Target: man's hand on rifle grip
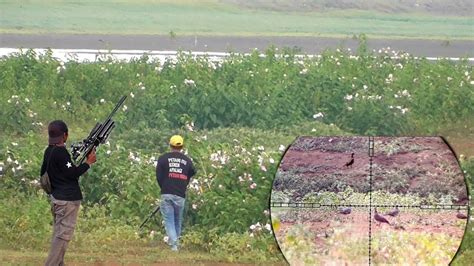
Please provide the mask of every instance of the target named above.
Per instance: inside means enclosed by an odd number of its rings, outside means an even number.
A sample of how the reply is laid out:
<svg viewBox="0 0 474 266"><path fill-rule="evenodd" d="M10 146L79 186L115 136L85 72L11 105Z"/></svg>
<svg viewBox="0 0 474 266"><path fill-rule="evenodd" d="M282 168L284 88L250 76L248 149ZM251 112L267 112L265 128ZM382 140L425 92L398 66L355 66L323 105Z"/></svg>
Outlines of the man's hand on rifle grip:
<svg viewBox="0 0 474 266"><path fill-rule="evenodd" d="M87 156L87 158L86 163L90 166L96 162L96 152L95 147Z"/></svg>

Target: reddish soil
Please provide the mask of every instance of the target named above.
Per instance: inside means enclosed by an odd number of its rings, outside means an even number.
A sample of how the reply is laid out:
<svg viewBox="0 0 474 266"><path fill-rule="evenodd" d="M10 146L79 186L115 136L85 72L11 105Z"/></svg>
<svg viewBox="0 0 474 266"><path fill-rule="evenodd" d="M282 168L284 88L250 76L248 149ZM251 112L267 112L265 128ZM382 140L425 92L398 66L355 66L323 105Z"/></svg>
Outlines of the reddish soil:
<svg viewBox="0 0 474 266"><path fill-rule="evenodd" d="M374 189L387 189L394 193L418 193L421 197L426 196L430 193L441 195L449 194L454 196L458 199L454 203L461 204L467 204L468 199L467 194L467 188L460 168L455 156L444 141L438 137L406 137L392 138L386 137L384 138L376 138L375 145L375 151L373 172L374 176ZM385 186L383 184L389 184L395 180L399 182L405 182L406 184L403 188L399 186L398 188Z"/></svg>
<svg viewBox="0 0 474 266"><path fill-rule="evenodd" d="M426 197L431 194L439 197L449 195L455 197L454 204L467 204L467 190L463 175L455 156L444 141L438 137L376 137L374 146L372 191L383 190L396 194L416 194L421 197ZM294 180L284 183L276 178L274 190L291 191L296 191L293 200L301 199L308 192L326 191L339 192L340 187L349 186L357 192L367 193L370 188L368 179L369 175L369 147L368 137L300 137L292 145L284 156L279 168L280 172L295 175ZM351 159L351 153L354 153L354 162L350 167L345 166Z"/></svg>
<svg viewBox="0 0 474 266"><path fill-rule="evenodd" d="M303 210L272 210L272 219L279 218L281 224L279 230L275 232L278 242L284 241L285 237L294 225L299 224L306 226L307 233L312 234L312 241L317 248L316 252L320 255L322 260L331 261L337 254L337 258L350 257L340 253L341 247L348 243L359 243L359 245L368 245L369 241L369 224L371 227L372 240L376 240L381 237L381 233L388 234L394 234L405 233L405 236L413 236L414 241L419 235L413 233L420 233L433 236L440 234L447 235L457 240L455 244L451 247L445 247L446 249L453 250L453 256L461 242L466 224L466 220L458 219L456 216L457 211L407 209L401 209L400 214L396 217L392 217L384 214L387 210L383 209L378 211L388 219L390 224L381 224L373 219L374 211L372 210L372 219L370 224L368 209L364 208L353 209L351 213L347 215L340 214L335 210L325 209ZM382 250L386 247L383 244L378 248ZM284 254L286 250L281 250ZM290 221L286 220L290 217Z"/></svg>

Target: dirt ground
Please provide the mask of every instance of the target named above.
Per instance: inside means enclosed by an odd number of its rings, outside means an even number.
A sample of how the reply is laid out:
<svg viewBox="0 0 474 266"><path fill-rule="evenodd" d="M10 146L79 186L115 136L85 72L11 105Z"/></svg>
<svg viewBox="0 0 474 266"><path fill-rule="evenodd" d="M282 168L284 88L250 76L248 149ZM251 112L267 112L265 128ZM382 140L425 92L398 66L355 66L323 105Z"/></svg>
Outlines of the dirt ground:
<svg viewBox="0 0 474 266"><path fill-rule="evenodd" d="M292 227L298 224L303 225L312 237L312 241L322 261L330 261L335 258L342 259L356 256L348 253L358 248L350 245L358 245L360 249L367 248L367 253L361 252L356 260L363 261L365 256L369 256L368 249L369 241L378 242L378 247L373 254L390 249L390 243L384 243L383 237L403 234L408 248L399 247L397 256L403 256L413 251L410 245L417 242L421 234L433 240L432 245L436 245L436 237L444 236L454 239L452 246L435 247L432 250L445 249L453 258L461 242L467 220L456 218L457 211L436 210L401 209L399 216L393 217L383 214L389 210L384 209L378 211L389 220L390 224L380 223L374 220L374 209L372 209L371 221L369 224L369 213L368 208L357 208L347 215L340 214L335 210L323 209L301 210L272 210L272 219L278 218L281 224L275 235L281 246ZM286 221L288 217L297 217L296 221ZM282 252L286 255L287 250L283 248ZM369 239L369 226L371 230ZM343 254L344 250L349 254ZM360 245L367 245L361 248Z"/></svg>
<svg viewBox="0 0 474 266"><path fill-rule="evenodd" d="M362 193L381 191L402 195L414 194L427 199L431 195L438 197L454 197L452 203L464 205L468 202L467 188L464 178L455 156L444 141L438 137L375 137L372 167L370 163L368 137L300 137L292 145L284 156L279 167L280 172L298 176L297 180L286 179L281 182L277 176L274 185L274 189L283 191L297 191L299 198L303 198L306 193L324 191L339 192L340 185L351 187L354 191ZM352 152L355 158L351 165L347 166L351 161ZM372 181L368 178L372 168ZM365 204L362 202L353 202L350 204ZM393 201L392 205L401 204Z"/></svg>

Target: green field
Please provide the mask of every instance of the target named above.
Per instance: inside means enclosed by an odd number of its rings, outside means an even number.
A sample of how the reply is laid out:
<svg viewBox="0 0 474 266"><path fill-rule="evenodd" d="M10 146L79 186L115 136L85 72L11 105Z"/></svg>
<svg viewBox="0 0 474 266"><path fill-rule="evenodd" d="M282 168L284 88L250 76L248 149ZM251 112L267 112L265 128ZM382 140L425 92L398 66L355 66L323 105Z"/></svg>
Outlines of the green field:
<svg viewBox="0 0 474 266"><path fill-rule="evenodd" d="M0 33L44 34L49 33L106 34L154 34L176 36L192 35L227 36L304 36L349 37L363 33L372 38L412 38L449 40L460 39L474 39L473 27L474 23L472 16L465 15L466 2L453 12L465 13L461 16L447 12L429 12L423 9L412 9L400 4L394 6L389 2L373 6L369 4L370 9L366 10L364 5L335 5L322 9L321 5L314 4L308 8L298 8L293 1L274 1L273 5L265 1L256 3L249 1L151 1L147 0L129 1L103 1L99 2L89 1L76 2L68 1L23 1L0 1ZM332 1L336 4L343 1ZM440 11L445 6L440 5ZM367 0L360 3L372 2Z"/></svg>

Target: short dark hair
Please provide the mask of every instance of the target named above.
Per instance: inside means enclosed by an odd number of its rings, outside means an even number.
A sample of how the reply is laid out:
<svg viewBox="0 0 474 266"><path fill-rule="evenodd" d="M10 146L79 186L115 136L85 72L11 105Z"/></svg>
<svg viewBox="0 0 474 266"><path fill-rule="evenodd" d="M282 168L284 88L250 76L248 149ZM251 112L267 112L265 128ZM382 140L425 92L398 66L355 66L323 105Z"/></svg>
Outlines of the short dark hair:
<svg viewBox="0 0 474 266"><path fill-rule="evenodd" d="M61 140L64 134L64 133L68 134L68 128L65 122L61 120L55 120L51 122L50 122L48 126L48 130L49 142L51 144L55 144L60 143Z"/></svg>

